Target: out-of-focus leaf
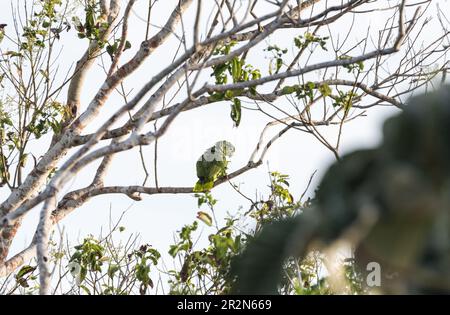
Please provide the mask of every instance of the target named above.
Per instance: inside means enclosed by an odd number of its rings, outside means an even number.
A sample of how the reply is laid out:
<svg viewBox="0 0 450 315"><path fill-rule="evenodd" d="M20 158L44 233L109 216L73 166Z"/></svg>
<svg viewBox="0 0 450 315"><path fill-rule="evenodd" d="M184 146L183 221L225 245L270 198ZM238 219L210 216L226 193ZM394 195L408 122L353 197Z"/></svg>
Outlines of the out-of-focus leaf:
<svg viewBox="0 0 450 315"><path fill-rule="evenodd" d="M233 261L231 271L236 280L235 284L233 288L233 292L239 294L277 294L277 287L281 279L282 273L282 266L285 259L292 255L302 255L305 249L304 244L310 237L310 233L314 226L313 221L308 220L309 216L301 216L273 223L264 227L260 234L252 241L248 245L244 252Z"/></svg>

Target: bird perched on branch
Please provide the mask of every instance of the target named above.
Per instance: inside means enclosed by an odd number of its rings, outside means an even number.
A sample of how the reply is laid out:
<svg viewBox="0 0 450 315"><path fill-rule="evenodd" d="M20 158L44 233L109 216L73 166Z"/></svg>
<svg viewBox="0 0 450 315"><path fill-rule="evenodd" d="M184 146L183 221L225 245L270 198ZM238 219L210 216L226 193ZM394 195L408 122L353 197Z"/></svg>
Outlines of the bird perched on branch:
<svg viewBox="0 0 450 315"><path fill-rule="evenodd" d="M289 256L304 257L312 249L327 250L344 243L350 244L354 250L355 267L360 275L362 285L383 293L398 294L448 294L450 290L450 191L450 85L445 85L439 90L411 98L402 113L387 120L383 127L383 141L377 148L358 150L346 155L330 167L321 180L313 205L296 217L284 220L266 226L235 263L232 273L238 279L233 291L242 294L273 294L278 292L278 286L283 276L283 263ZM375 275L378 284L371 285L368 280L370 275ZM369 266L375 262L379 267L376 273ZM345 281L339 284L339 290L347 290Z"/></svg>
<svg viewBox="0 0 450 315"><path fill-rule="evenodd" d="M199 179L195 186L194 191L206 191L210 190L213 186L215 181L220 177L226 175L226 172L229 161L228 159L234 154L235 148L230 142L226 141L219 141L213 146L206 150L196 163L196 170L198 179Z"/></svg>

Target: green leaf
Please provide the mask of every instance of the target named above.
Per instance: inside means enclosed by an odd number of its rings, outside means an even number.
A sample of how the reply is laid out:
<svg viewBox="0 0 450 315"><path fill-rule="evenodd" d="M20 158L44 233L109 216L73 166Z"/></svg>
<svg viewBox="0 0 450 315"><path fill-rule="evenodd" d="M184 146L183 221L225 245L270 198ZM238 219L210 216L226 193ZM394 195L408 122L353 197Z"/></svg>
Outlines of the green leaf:
<svg viewBox="0 0 450 315"><path fill-rule="evenodd" d="M80 288L84 291L89 295L91 295L91 293L89 289L85 286L84 285L80 285Z"/></svg>
<svg viewBox="0 0 450 315"><path fill-rule="evenodd" d="M311 90L315 88L315 84L314 83L309 81L309 82L306 83L306 87L307 86L309 90Z"/></svg>
<svg viewBox="0 0 450 315"><path fill-rule="evenodd" d="M357 66L358 65L360 70L363 71L364 69L364 63L362 61L358 61L360 62L357 62Z"/></svg>
<svg viewBox="0 0 450 315"><path fill-rule="evenodd" d="M7 56L8 55L12 57L23 57L23 55L21 53L13 51L8 51L3 54L3 55Z"/></svg>
<svg viewBox="0 0 450 315"><path fill-rule="evenodd" d="M171 245L169 251L168 250L169 255L172 255L170 256L175 257L179 251L179 249L180 249L178 245Z"/></svg>
<svg viewBox="0 0 450 315"><path fill-rule="evenodd" d="M302 220L304 219L301 214L300 216L273 223L265 226L260 234L247 245L245 251L233 260L231 270L232 276L236 277L236 281L233 287L233 294L254 294L258 295L278 293L277 288L282 279L283 263L289 256L294 254L292 251L302 257L306 250L302 239L309 229L305 228L309 222Z"/></svg>
<svg viewBox="0 0 450 315"><path fill-rule="evenodd" d="M86 279L87 273L87 269L85 267L81 267L79 279L79 283L81 283Z"/></svg>
<svg viewBox="0 0 450 315"><path fill-rule="evenodd" d="M48 72L46 70L40 69L39 71L40 73L46 80L48 83L49 77Z"/></svg>
<svg viewBox="0 0 450 315"><path fill-rule="evenodd" d="M19 165L20 167L24 167L25 165L27 160L28 154L24 153L25 154L22 154L20 158Z"/></svg>
<svg viewBox="0 0 450 315"><path fill-rule="evenodd" d="M111 59L111 61L114 57L114 55L117 49L117 47L116 42L114 45L110 45L106 46L106 50L109 55Z"/></svg>
<svg viewBox="0 0 450 315"><path fill-rule="evenodd" d="M214 93L209 97L210 101L214 102L218 102L219 101L224 100L225 96L225 93L221 92L223 93L215 92L217 93Z"/></svg>
<svg viewBox="0 0 450 315"><path fill-rule="evenodd" d="M233 80L234 83L239 82L241 77L242 69L242 63L240 59L236 57L232 59L231 69L231 73Z"/></svg>
<svg viewBox="0 0 450 315"><path fill-rule="evenodd" d="M259 69L255 69L251 71L252 79L252 80L256 80L261 78L261 74Z"/></svg>
<svg viewBox="0 0 450 315"><path fill-rule="evenodd" d="M282 94L285 95L294 93L298 90L298 86L296 85L294 86L286 86L282 88Z"/></svg>

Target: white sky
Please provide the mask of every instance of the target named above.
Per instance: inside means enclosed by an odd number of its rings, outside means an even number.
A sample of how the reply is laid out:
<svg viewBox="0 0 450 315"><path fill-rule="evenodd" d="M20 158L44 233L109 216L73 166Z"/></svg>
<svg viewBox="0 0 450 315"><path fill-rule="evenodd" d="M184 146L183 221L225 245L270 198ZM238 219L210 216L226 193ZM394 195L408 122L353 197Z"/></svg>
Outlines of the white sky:
<svg viewBox="0 0 450 315"><path fill-rule="evenodd" d="M195 163L204 150L219 140L226 139L234 143L237 151L228 170L233 171L246 163L257 142L260 133L268 121L267 117L257 112L243 111L241 126L235 129L229 116L229 103L220 103L206 106L180 115L167 133L159 142L159 186L191 186L196 182ZM135 202L123 195L104 195L93 199L67 217L59 226L64 228L72 244L89 234L97 235L103 226L107 228L110 208L113 218L118 218L125 209L129 209L122 222L127 229L125 233L140 233L143 243L149 243L162 252L166 252L173 239L173 233L184 225L195 220L197 210L197 200L191 195L161 195L143 196L143 201ZM334 160L333 154L310 135L292 130L274 144L261 167L251 171L233 181L241 184L243 192L254 198L256 192L268 195L268 169L290 175L291 188L295 198L299 197L304 190L312 173L319 170L309 192L310 196L325 170ZM380 127L386 117L396 112L391 108L371 108L366 116L344 125L340 154L359 148L373 146L380 141ZM137 149L117 155L106 179L106 185L141 184L144 178ZM138 71L125 81L125 89L136 91L165 65L171 62L178 42L172 39L157 50ZM292 57L292 37L299 35L301 31L281 31L257 47L248 57L248 62L267 70L268 62L261 50L270 43L290 50L288 56ZM241 205L248 209L249 203L232 189L227 183L213 189L213 194L219 201L216 211L218 217L224 216L228 211L234 213ZM64 49L58 61L62 68L61 75L80 57L86 48L87 41L76 40L73 30L69 35L63 35L62 45ZM125 53L122 60L126 60L134 54L144 36L145 24L136 15L145 16L147 1L139 0L136 5L130 26L130 41L134 47ZM373 35L384 26L384 12L375 12L368 17L361 15L357 16L354 29L349 38L349 43L353 44L365 37L367 26L371 25ZM14 243L11 255L26 246L33 236L37 210L36 208L26 219ZM105 73L97 66L89 75L82 101L85 107L102 83ZM177 1L158 1L155 7L152 24L162 26ZM92 164L78 175L66 189L73 189L84 186L91 180L90 173L97 164ZM12 25L9 0L0 0L0 22ZM124 102L115 94L107 103L105 112L99 119L105 119ZM153 186L153 146L144 149L145 158L151 174L148 185ZM342 36L347 34L351 20L345 19L337 23L333 32ZM192 5L184 22L187 30L192 23L196 5ZM428 26L428 34L439 34L439 25L435 18ZM433 0L444 9L450 9L448 0ZM48 145L41 142L30 147L42 151ZM280 106L290 106L286 100L281 99L276 103ZM317 60L330 60L331 57L322 54ZM325 133L331 137L337 129L331 128ZM0 191L0 197L4 198L8 192ZM206 234L209 229L200 223ZM155 33L158 29L153 26L150 32ZM428 16L432 16L434 11L433 5ZM412 11L407 10L408 17L412 17ZM213 2L203 1L208 7ZM206 71L204 79L210 74ZM389 3L382 0L377 3ZM204 13L209 12L205 6ZM277 126L274 131L281 129Z"/></svg>

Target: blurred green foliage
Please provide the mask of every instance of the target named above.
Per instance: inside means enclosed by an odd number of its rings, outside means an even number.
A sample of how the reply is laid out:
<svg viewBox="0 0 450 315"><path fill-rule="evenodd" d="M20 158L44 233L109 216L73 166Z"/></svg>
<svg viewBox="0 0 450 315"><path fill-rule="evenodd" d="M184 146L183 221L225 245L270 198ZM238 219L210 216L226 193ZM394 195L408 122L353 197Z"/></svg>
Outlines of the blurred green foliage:
<svg viewBox="0 0 450 315"><path fill-rule="evenodd" d="M384 126L384 142L375 149L357 151L349 154L331 166L321 181L316 196L316 205L296 216L266 225L254 241L249 243L242 255L237 260L233 272L238 279L233 291L239 293L279 293L284 261L292 257L304 258L311 249L324 250L343 239L351 243L354 250L354 266L344 268L353 290L364 291L368 284L360 281L365 275L368 264L373 261L381 265L381 288L376 288L385 293L446 293L450 291L450 214L450 88L446 86L438 91L412 98L402 113L387 120Z"/></svg>

